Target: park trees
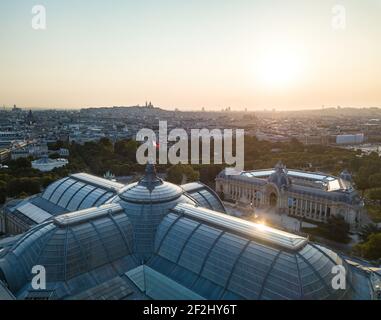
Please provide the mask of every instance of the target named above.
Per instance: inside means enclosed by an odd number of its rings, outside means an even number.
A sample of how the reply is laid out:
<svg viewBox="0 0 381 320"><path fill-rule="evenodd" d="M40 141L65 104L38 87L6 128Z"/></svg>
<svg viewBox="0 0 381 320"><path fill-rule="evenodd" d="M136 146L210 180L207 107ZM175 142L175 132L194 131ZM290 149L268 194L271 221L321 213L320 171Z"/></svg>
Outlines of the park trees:
<svg viewBox="0 0 381 320"><path fill-rule="evenodd" d="M136 162L136 154L138 146L138 143L134 140L120 140L122 141L117 141L114 145L114 151L116 154L126 158L128 161L132 162Z"/></svg>
<svg viewBox="0 0 381 320"><path fill-rule="evenodd" d="M15 178L11 180L10 180L7 185L7 191L8 195L12 197L16 197L23 193L30 195L36 194L40 192L41 188L40 182L38 178Z"/></svg>
<svg viewBox="0 0 381 320"><path fill-rule="evenodd" d="M6 190L7 184L5 181L0 180L0 204L4 204L6 201L7 196L5 195L7 194Z"/></svg>
<svg viewBox="0 0 381 320"><path fill-rule="evenodd" d="M184 165L178 164L179 165L172 166L168 171L166 180L173 183L177 184L181 184L185 182L191 182L199 180L199 172L193 169L192 166L188 165Z"/></svg>
<svg viewBox="0 0 381 320"><path fill-rule="evenodd" d="M350 240L348 233L349 234L350 227L348 223L345 221L343 217L337 216L332 216L328 219L327 223L324 223L319 226L319 232L321 236L330 240L342 243L348 243Z"/></svg>
<svg viewBox="0 0 381 320"><path fill-rule="evenodd" d="M380 201L381 199L381 188L376 188L369 190L368 195L371 200L373 200Z"/></svg>
<svg viewBox="0 0 381 320"><path fill-rule="evenodd" d="M374 260L381 259L381 232L377 232L379 233L373 233L369 235L366 241L362 243L356 245L353 250L355 254L367 259Z"/></svg>

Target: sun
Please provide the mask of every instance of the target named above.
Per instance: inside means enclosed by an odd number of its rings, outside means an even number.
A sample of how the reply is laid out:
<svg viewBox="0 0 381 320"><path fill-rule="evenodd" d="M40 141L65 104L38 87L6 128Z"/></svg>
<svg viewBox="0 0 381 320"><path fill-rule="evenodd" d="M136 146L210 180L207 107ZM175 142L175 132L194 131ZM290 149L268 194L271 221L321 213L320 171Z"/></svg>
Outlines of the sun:
<svg viewBox="0 0 381 320"><path fill-rule="evenodd" d="M265 87L272 89L287 89L302 81L304 65L303 60L300 56L293 52L287 51L274 51L266 54L259 58L257 64L256 73L259 83Z"/></svg>

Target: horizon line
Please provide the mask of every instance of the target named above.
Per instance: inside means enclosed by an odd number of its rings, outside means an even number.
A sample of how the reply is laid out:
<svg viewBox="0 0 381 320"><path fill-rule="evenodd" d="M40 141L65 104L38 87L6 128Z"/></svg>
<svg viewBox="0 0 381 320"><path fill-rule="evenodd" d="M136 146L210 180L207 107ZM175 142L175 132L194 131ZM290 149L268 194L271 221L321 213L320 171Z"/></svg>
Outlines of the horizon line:
<svg viewBox="0 0 381 320"><path fill-rule="evenodd" d="M323 105L319 107L298 107L294 108L268 107L256 107L252 108L240 107L242 108L234 107L196 107L175 107L151 106L155 109L159 109L165 111L195 112L215 112L219 113L224 112L279 112L312 111L330 110L361 109L381 109L381 103L380 106L357 106L327 105ZM0 110L12 110L15 106L20 109L25 110L47 111L51 110L62 111L77 111L89 109L101 109L124 108L146 108L149 106L137 104L135 105L116 105L71 107L38 107L32 106L27 107L14 105L10 106L4 105L0 106Z"/></svg>

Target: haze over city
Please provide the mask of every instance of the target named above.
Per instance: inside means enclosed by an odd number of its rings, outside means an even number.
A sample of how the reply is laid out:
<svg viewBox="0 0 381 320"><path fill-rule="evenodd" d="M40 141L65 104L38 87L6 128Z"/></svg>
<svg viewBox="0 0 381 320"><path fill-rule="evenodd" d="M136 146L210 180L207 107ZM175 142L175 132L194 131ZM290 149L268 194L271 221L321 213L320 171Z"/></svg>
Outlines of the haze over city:
<svg viewBox="0 0 381 320"><path fill-rule="evenodd" d="M332 10L338 3L334 1L248 1L171 1L90 1L60 1L45 0L47 30L35 30L31 27L32 9L36 2L31 0L15 1L6 0L0 2L0 23L2 48L0 52L0 105L11 106L15 104L27 108L81 108L86 107L141 104L151 100L158 106L169 109L194 110L202 108L213 110L229 107L233 110L261 110L265 108L281 110L321 108L321 106L370 107L381 107L381 69L379 59L381 55L381 2L376 0L344 0L339 3L345 10L345 28L335 28L332 22L336 15Z"/></svg>

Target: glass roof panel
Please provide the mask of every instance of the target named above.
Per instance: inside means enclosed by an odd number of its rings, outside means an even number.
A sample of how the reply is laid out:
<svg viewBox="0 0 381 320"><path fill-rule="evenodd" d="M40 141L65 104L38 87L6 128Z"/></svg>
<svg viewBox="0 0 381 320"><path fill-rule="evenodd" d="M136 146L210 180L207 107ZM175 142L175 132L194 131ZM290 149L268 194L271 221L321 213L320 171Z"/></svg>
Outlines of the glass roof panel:
<svg viewBox="0 0 381 320"><path fill-rule="evenodd" d="M297 250L304 246L308 241L306 238L279 230L266 226L254 223L238 218L206 209L186 204L178 204L172 211L178 213L200 220L216 225L216 226L226 228L250 237L265 241L292 250Z"/></svg>

